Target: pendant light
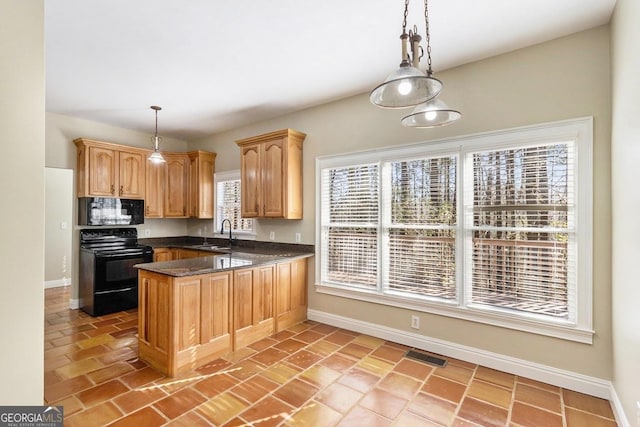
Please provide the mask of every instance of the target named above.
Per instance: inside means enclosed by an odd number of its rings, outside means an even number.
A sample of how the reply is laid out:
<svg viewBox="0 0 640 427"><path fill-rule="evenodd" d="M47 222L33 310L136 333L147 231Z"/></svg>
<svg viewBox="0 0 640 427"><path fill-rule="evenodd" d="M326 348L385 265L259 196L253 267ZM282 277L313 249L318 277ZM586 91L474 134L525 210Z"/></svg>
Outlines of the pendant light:
<svg viewBox="0 0 640 427"><path fill-rule="evenodd" d="M405 0L402 41L402 53L403 59L400 65L400 69L390 75L385 82L374 89L370 96L371 102L383 108L402 108L415 106L413 112L403 118L401 122L404 126L421 128L447 125L457 120L462 116L459 111L449 108L442 100L436 99L442 89L442 82L433 76L431 54L428 8L428 0L424 0L424 12L426 39L427 69L425 74L419 70L419 60L423 51L420 45L421 38L417 33L417 26L406 35L406 24L409 0ZM407 50L408 39L411 41L411 65L409 61L409 54Z"/></svg>
<svg viewBox="0 0 640 427"><path fill-rule="evenodd" d="M461 117L461 113L448 107L445 102L439 99L433 99L425 103L416 106L412 113L404 117L401 121L403 125L408 127L425 128L443 126L451 123L457 120Z"/></svg>
<svg viewBox="0 0 640 427"><path fill-rule="evenodd" d="M157 127L158 129L157 121L157 117L158 111L162 109L161 107L157 106L150 106L151 109L155 110L155 133L153 137L151 137L152 144L154 152L149 156L149 160L154 163L161 163L166 161L159 150L160 150L159 146L162 138L158 136Z"/></svg>
<svg viewBox="0 0 640 427"><path fill-rule="evenodd" d="M405 0L404 13L401 38L402 59L398 69L389 75L385 81L374 89L370 95L370 101L377 106L384 108L408 108L429 100L437 96L442 88L442 82L432 76L431 62L429 57L429 67L426 74L419 69L419 61L421 54L421 49L420 45L421 37L417 32L417 26L407 34L406 30L409 0ZM409 56L408 45L410 44L411 54ZM430 56L430 47L426 50ZM427 43L429 43L428 34L427 28Z"/></svg>

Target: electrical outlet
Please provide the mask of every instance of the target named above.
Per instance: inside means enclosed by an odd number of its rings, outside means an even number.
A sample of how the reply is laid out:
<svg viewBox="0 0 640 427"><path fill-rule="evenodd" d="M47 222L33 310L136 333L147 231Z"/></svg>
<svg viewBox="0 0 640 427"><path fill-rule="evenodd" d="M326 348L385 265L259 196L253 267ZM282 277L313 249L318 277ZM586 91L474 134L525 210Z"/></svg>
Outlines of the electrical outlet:
<svg viewBox="0 0 640 427"><path fill-rule="evenodd" d="M145 229L144 232L144 236L146 237L148 237L152 234L151 233L150 229Z"/></svg>
<svg viewBox="0 0 640 427"><path fill-rule="evenodd" d="M295 233L295 243L300 243L301 241L301 233Z"/></svg>
<svg viewBox="0 0 640 427"><path fill-rule="evenodd" d="M637 408L637 425L640 427L640 401L638 401L636 402Z"/></svg>
<svg viewBox="0 0 640 427"><path fill-rule="evenodd" d="M271 241L275 240L275 231L270 231L269 238Z"/></svg>
<svg viewBox="0 0 640 427"><path fill-rule="evenodd" d="M202 230L200 227L198 230L198 235L201 236L202 236Z"/></svg>
<svg viewBox="0 0 640 427"><path fill-rule="evenodd" d="M418 316L412 315L411 318L411 328L415 329L419 329L420 327L420 319Z"/></svg>

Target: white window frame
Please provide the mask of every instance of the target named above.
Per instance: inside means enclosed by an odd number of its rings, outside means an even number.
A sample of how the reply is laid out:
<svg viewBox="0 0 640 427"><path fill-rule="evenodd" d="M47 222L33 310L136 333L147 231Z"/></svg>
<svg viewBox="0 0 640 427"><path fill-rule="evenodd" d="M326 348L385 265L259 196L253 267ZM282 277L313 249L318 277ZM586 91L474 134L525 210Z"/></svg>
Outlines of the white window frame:
<svg viewBox="0 0 640 427"><path fill-rule="evenodd" d="M228 235L225 233L221 234L220 232L222 220L218 214L218 202L217 195L218 184L227 181L241 180L241 173L239 169L235 170L219 172L214 173L214 217L213 222L214 232L213 234L221 236ZM232 234L243 239L248 239L255 238L256 234L255 227L255 220L251 218L252 230L241 230L233 229Z"/></svg>
<svg viewBox="0 0 640 427"><path fill-rule="evenodd" d="M593 117L575 119L515 128L484 133L354 153L325 156L316 159L316 269L315 288L316 292L446 316L507 328L584 343L592 343L594 335L592 313L593 290L592 277L593 183ZM576 242L574 248L576 255L575 302L576 312L568 317L572 320L558 319L543 319L538 316L504 310L484 309L473 306L467 302L470 278L464 276L470 271L470 260L464 258L465 241L471 233L466 228L463 194L465 175L463 159L468 153L488 149L500 149L508 147L548 143L559 141L573 141L575 145L575 190L576 210L575 214ZM372 290L321 283L322 256L325 239L322 232L321 215L322 173L324 169L400 160L427 155L459 153L458 196L457 263L458 300L453 303L430 300L426 298L415 298L383 292L380 283L377 290ZM381 267L383 256L382 252L379 259Z"/></svg>

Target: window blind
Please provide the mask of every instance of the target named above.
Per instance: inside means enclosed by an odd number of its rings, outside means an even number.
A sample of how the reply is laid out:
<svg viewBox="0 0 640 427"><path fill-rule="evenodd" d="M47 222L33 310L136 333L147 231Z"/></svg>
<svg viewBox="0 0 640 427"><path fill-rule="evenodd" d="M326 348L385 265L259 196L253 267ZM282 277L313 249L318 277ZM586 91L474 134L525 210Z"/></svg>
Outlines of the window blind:
<svg viewBox="0 0 640 427"><path fill-rule="evenodd" d="M388 163L389 173L383 184L388 187L389 198L387 218L384 222L389 250L384 255L385 264L383 286L388 291L453 300L457 298L455 249L457 214L456 204L457 182L457 155L434 158L394 162Z"/></svg>
<svg viewBox="0 0 640 427"><path fill-rule="evenodd" d="M376 163L350 167L326 169L322 171L321 218L323 246L323 252L321 269L323 280L328 283L345 284L377 289L378 285L378 231L379 209L379 167Z"/></svg>
<svg viewBox="0 0 640 427"><path fill-rule="evenodd" d="M591 343L593 335L592 298L593 122L591 117L492 132L321 158L317 160L318 225L316 284L318 292L421 311L587 343Z"/></svg>
<svg viewBox="0 0 640 427"><path fill-rule="evenodd" d="M472 240L466 251L472 262L470 302L477 305L547 315L567 319L572 311L570 304L575 304L575 289L570 289L569 275L575 275L575 258L568 255L568 242L575 238L574 165L573 145L568 142L538 146L471 153L473 176L471 203L472 219Z"/></svg>
<svg viewBox="0 0 640 427"><path fill-rule="evenodd" d="M241 215L241 183L240 179L218 181L216 186L217 228L219 229L223 220L230 219L234 231L253 231L253 223L252 219L244 219Z"/></svg>

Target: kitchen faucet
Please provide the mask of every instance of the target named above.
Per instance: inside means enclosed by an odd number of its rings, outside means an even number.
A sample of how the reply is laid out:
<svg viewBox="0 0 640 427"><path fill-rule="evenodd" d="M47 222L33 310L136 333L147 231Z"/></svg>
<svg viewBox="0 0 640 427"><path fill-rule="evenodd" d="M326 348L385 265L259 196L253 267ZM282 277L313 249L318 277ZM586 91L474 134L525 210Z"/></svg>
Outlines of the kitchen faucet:
<svg viewBox="0 0 640 427"><path fill-rule="evenodd" d="M231 248L232 242L232 226L231 221L227 218L222 221L221 226L220 234L224 234L224 226L225 222L228 222L229 226L229 245Z"/></svg>

